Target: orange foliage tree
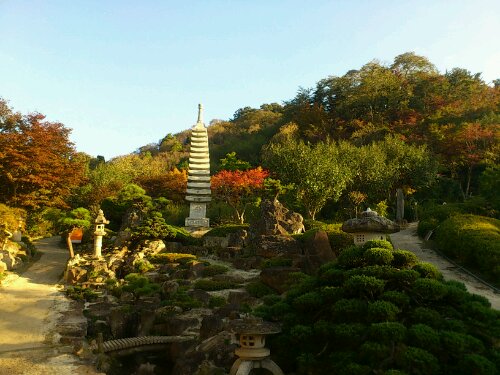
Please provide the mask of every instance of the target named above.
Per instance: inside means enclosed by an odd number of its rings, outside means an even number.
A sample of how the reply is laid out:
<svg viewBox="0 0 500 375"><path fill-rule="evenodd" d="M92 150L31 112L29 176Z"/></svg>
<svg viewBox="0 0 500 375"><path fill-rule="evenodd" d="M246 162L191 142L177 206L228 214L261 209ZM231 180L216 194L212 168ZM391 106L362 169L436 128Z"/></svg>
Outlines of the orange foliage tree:
<svg viewBox="0 0 500 375"><path fill-rule="evenodd" d="M62 123L47 122L42 114L36 113L25 116L4 111L0 120L0 184L2 188L0 192L0 201L12 206L30 209L37 209L43 207L67 207L65 201L72 189L80 182L83 172L82 159L78 157L73 145L69 140L70 129L65 128ZM15 122L9 121L14 118Z"/></svg>
<svg viewBox="0 0 500 375"><path fill-rule="evenodd" d="M187 186L187 171L183 169L181 170L175 168L163 174L139 176L134 181L146 190L147 195L156 198L161 197L165 197L174 201L182 201L185 195Z"/></svg>
<svg viewBox="0 0 500 375"><path fill-rule="evenodd" d="M233 171L223 170L219 172L211 178L211 186L217 200L223 201L232 207L239 222L244 224L244 217L247 206L263 191L265 178L270 174L260 167L244 171L237 170Z"/></svg>

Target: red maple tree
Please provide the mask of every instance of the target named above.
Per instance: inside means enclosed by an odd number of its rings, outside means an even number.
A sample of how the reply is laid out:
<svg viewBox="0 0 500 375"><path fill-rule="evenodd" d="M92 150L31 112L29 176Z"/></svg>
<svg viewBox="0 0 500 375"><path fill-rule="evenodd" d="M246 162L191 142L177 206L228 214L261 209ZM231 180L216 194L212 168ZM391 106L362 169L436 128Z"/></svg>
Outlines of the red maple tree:
<svg viewBox="0 0 500 375"><path fill-rule="evenodd" d="M236 217L240 223L244 223L244 217L247 206L256 198L263 189L265 179L270 174L260 167L245 171L237 170L233 171L223 170L219 172L211 178L211 186L216 198L228 204L234 210Z"/></svg>

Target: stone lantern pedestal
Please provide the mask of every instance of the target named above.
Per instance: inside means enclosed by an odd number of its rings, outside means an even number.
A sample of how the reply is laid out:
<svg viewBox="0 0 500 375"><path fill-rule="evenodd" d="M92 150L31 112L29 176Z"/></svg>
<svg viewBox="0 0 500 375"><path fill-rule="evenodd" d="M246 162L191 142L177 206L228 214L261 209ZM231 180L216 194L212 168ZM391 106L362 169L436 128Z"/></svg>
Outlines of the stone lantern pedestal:
<svg viewBox="0 0 500 375"><path fill-rule="evenodd" d="M265 339L266 335L278 333L280 329L278 325L260 320L256 318L246 318L248 319L239 320L233 323L232 330L239 335L239 340L240 348L235 349L235 354L239 357L234 363L230 371L230 375L249 375L253 369L262 368L269 370L274 375L285 375L276 363L269 358L270 354L270 350L265 347Z"/></svg>

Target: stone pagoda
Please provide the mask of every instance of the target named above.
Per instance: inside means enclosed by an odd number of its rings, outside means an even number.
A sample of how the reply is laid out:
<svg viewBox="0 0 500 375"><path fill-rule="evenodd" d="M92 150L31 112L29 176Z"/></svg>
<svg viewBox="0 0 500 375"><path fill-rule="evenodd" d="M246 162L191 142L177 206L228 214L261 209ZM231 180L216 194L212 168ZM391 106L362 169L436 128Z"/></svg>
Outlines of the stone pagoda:
<svg viewBox="0 0 500 375"><path fill-rule="evenodd" d="M190 210L189 217L185 219L185 226L193 228L209 228L209 220L206 216L206 209L207 203L211 201L210 174L210 163L207 130L203 122L203 106L199 104L198 118L197 123L193 126L191 134L191 139L186 200L190 202Z"/></svg>

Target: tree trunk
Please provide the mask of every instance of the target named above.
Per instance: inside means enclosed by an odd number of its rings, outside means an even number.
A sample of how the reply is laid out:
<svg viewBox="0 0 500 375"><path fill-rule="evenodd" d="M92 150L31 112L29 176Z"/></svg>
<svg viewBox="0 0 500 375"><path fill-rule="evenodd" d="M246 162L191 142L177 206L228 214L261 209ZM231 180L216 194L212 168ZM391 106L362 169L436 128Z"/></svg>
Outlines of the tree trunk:
<svg viewBox="0 0 500 375"><path fill-rule="evenodd" d="M467 172L467 180L465 194L465 198L469 198L470 192L470 186L472 174L472 166L469 166Z"/></svg>
<svg viewBox="0 0 500 375"><path fill-rule="evenodd" d="M68 234L66 239L68 248L69 249L70 259L74 258L74 253L73 246L71 240L71 230Z"/></svg>

